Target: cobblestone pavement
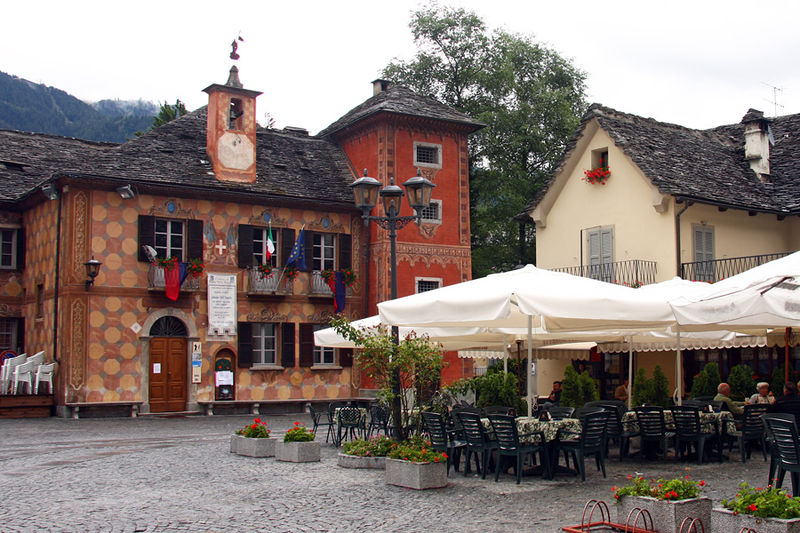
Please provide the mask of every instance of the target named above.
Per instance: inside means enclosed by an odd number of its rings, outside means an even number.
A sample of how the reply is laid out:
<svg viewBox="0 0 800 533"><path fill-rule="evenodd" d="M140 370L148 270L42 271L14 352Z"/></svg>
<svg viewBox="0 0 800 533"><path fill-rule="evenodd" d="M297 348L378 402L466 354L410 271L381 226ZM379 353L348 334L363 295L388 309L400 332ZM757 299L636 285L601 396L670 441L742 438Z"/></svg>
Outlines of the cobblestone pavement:
<svg viewBox="0 0 800 533"><path fill-rule="evenodd" d="M606 479L591 466L585 483L565 474L549 482L537 477L524 478L518 487L511 475L501 475L500 483L451 471L448 488L419 492L386 485L383 471L348 470L336 466L336 448L324 444L321 463L293 464L237 456L229 452L229 435L253 418L248 415L180 418L0 420L0 531L118 531L122 532L187 531L427 531L485 532L490 531L560 531L560 526L578 524L585 501L599 497L611 503L611 486L624 483L628 474L639 472L648 477L671 477L690 474L709 483L707 494L716 500L732 495L740 482L763 485L768 468L758 452L743 466L736 450L727 463L699 465L672 461L618 461L613 450ZM297 420L308 422L307 415L263 417L279 436Z"/></svg>

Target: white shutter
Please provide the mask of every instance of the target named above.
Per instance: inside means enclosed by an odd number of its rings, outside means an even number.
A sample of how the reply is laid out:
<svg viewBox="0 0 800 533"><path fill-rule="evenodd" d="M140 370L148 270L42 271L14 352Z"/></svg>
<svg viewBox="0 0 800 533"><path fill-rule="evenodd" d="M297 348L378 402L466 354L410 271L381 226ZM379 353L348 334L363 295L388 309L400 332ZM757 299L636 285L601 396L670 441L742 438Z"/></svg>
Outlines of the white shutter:
<svg viewBox="0 0 800 533"><path fill-rule="evenodd" d="M602 263L607 264L613 263L613 230L610 228L601 230L601 253Z"/></svg>

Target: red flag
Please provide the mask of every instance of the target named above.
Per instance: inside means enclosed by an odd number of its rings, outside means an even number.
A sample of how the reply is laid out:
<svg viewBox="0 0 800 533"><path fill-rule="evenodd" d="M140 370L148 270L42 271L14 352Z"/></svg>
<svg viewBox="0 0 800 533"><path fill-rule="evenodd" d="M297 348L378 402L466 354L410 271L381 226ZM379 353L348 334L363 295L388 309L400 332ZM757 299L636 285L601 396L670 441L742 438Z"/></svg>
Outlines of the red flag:
<svg viewBox="0 0 800 533"><path fill-rule="evenodd" d="M177 264L170 268L164 268L165 288L165 293L167 298L174 301L178 299L181 284L180 275L180 271Z"/></svg>

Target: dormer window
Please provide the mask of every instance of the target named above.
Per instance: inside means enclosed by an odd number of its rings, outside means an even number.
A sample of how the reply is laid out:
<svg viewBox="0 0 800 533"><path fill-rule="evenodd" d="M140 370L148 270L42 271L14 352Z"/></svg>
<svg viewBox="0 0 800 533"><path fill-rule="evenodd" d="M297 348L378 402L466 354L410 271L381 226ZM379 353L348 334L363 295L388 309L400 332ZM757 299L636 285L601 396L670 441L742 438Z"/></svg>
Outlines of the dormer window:
<svg viewBox="0 0 800 533"><path fill-rule="evenodd" d="M234 130L243 131L243 123L244 107L241 99L236 98L232 98L230 103L229 118L229 130Z"/></svg>

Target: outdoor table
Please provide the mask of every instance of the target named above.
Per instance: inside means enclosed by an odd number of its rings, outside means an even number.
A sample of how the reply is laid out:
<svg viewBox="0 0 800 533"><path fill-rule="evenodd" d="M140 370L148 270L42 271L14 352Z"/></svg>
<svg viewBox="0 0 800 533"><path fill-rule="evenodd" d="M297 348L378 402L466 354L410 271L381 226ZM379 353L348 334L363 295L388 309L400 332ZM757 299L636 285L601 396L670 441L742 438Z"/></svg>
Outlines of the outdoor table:
<svg viewBox="0 0 800 533"><path fill-rule="evenodd" d="M346 407L337 407L334 411L334 420L338 425L339 419L339 413L342 408L346 408L350 409L355 407L344 406ZM358 409L361 414L361 418L362 422L366 422L368 410L362 407L358 407Z"/></svg>
<svg viewBox="0 0 800 533"><path fill-rule="evenodd" d="M706 411L700 411L701 432L706 433L726 434L735 430L735 422L733 414L729 411L715 412L711 413ZM639 429L635 411L627 411L622 418L622 423L625 430L631 432L638 432ZM664 410L664 417L666 428L674 431L674 423L672 411L668 410Z"/></svg>
<svg viewBox="0 0 800 533"><path fill-rule="evenodd" d="M542 433L546 442L550 442L556 440L562 434L566 432L571 433L580 434L582 427L579 419L569 418L558 420L541 421L538 417L517 417L516 421L521 443L538 443L539 439L539 433ZM481 421L490 439L494 439L493 429L488 418L482 418Z"/></svg>

